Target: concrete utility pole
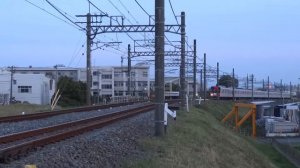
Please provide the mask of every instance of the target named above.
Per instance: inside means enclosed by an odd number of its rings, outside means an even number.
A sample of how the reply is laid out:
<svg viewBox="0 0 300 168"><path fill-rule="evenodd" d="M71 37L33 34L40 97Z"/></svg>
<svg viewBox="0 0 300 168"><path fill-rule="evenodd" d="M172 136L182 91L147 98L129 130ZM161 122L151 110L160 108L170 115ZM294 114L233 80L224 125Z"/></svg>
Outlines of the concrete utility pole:
<svg viewBox="0 0 300 168"><path fill-rule="evenodd" d="M155 0L155 101L156 105L155 114L155 136L163 136L164 134L164 99L165 101L164 92L164 88L165 90L164 83L164 50L165 52L164 44L164 40L165 12L165 1L163 0Z"/></svg>
<svg viewBox="0 0 300 168"><path fill-rule="evenodd" d="M202 98L203 86L203 74L202 76L203 72L201 68L200 73L200 93L199 93Z"/></svg>
<svg viewBox="0 0 300 168"><path fill-rule="evenodd" d="M290 90L289 88L290 92L290 97L292 100L292 84L290 80Z"/></svg>
<svg viewBox="0 0 300 168"><path fill-rule="evenodd" d="M100 88L101 84L100 80L100 76L101 74L99 69L97 72L98 81L98 85L97 92L98 90L97 99L97 104L99 104L100 98Z"/></svg>
<svg viewBox="0 0 300 168"><path fill-rule="evenodd" d="M194 56L193 67L194 65L193 74L193 100L195 103L196 95L196 91L197 93L196 88L196 79L197 67L196 63L197 65L196 59L197 57L196 52L197 54L196 49L197 49L196 44L196 40L194 40Z"/></svg>
<svg viewBox="0 0 300 168"><path fill-rule="evenodd" d="M91 47L92 43L91 34L91 16L89 12L86 17L87 17L86 33L87 39L87 47L86 51L87 55L87 60L86 75L87 81L86 98L86 103L87 105L91 105L91 84L92 80L91 67Z"/></svg>
<svg viewBox="0 0 300 168"><path fill-rule="evenodd" d="M217 62L217 77L216 81L217 79L216 86L219 86L219 62Z"/></svg>
<svg viewBox="0 0 300 168"><path fill-rule="evenodd" d="M232 91L233 101L235 101L235 72L233 67L232 76Z"/></svg>
<svg viewBox="0 0 300 168"><path fill-rule="evenodd" d="M204 90L203 88L204 92L204 101L206 101L206 79L207 81L206 76L206 53L204 53L204 73L203 71L204 75Z"/></svg>
<svg viewBox="0 0 300 168"><path fill-rule="evenodd" d="M181 107L184 107L186 102L186 88L185 71L185 67L186 63L185 58L185 42L186 44L185 38L186 34L185 29L185 12L181 12L181 56L180 73L180 91Z"/></svg>
<svg viewBox="0 0 300 168"><path fill-rule="evenodd" d="M128 78L127 82L128 80L127 90L129 95L133 95L131 93L131 47L129 43L128 45L128 65L127 74Z"/></svg>
<svg viewBox="0 0 300 168"><path fill-rule="evenodd" d="M283 98L283 89L282 80L281 78L280 84L280 88L281 98Z"/></svg>
<svg viewBox="0 0 300 168"><path fill-rule="evenodd" d="M254 99L254 75L252 73L251 78L251 83L252 97L252 102Z"/></svg>
<svg viewBox="0 0 300 168"><path fill-rule="evenodd" d="M217 79L216 86L219 86L219 62L217 62ZM218 101L219 99L220 94L218 92L217 97ZM219 89L218 89L219 91L221 90Z"/></svg>
<svg viewBox="0 0 300 168"><path fill-rule="evenodd" d="M269 75L268 77L268 82L267 80L268 84L267 90L268 92L268 100L270 97L270 86Z"/></svg>
<svg viewBox="0 0 300 168"><path fill-rule="evenodd" d="M247 73L247 75L246 88L248 91L249 87L249 78Z"/></svg>
<svg viewBox="0 0 300 168"><path fill-rule="evenodd" d="M13 75L15 71L14 66L11 66L10 69L11 74L10 83L10 103L12 103L13 99L13 91L12 93L13 89Z"/></svg>

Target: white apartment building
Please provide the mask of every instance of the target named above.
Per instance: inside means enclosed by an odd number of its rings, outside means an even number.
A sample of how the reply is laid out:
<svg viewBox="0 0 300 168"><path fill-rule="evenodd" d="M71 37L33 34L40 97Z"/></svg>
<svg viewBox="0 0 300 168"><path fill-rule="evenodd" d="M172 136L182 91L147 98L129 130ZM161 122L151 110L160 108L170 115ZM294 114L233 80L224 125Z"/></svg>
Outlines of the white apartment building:
<svg viewBox="0 0 300 168"><path fill-rule="evenodd" d="M11 76L10 72L7 71L3 69L1 69L0 72L0 105L8 104L9 103L10 87L10 82Z"/></svg>
<svg viewBox="0 0 300 168"><path fill-rule="evenodd" d="M10 100L10 94L12 94L12 98L17 101L23 102L27 102L32 104L36 104L43 105L50 104L51 100L51 98L54 94L55 88L54 80L47 77L43 74L19 74L15 73L11 76L11 72L6 71L2 71L0 74L0 94L2 94L9 95L8 97L8 101Z"/></svg>
<svg viewBox="0 0 300 168"><path fill-rule="evenodd" d="M92 83L91 90L93 96L108 97L112 98L126 96L130 95L135 96L140 96L142 97L150 95L150 89L149 70L149 66L135 66L131 68L130 82L130 92L128 92L128 78L127 67L93 67L92 72ZM79 80L86 82L86 70L81 68Z"/></svg>
<svg viewBox="0 0 300 168"><path fill-rule="evenodd" d="M108 98L112 98L131 95L136 96L149 96L150 94L149 66L133 66L131 70L130 81L130 92L128 92L128 78L127 67L113 66L106 67L92 67L92 75L91 94L95 97ZM57 66L51 67L34 67L30 66L28 67L14 67L14 74L42 74L52 79L57 81L60 77L64 76L71 77L75 81L79 81L86 82L86 68L74 68Z"/></svg>

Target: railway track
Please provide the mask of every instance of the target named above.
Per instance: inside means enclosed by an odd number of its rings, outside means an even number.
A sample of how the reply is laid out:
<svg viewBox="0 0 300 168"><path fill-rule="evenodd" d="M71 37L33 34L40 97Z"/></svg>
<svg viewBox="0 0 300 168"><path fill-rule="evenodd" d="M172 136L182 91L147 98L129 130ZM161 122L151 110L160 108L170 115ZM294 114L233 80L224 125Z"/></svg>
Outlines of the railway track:
<svg viewBox="0 0 300 168"><path fill-rule="evenodd" d="M134 104L135 103L140 103L138 102L128 102L126 103L116 103L103 105L95 106L91 106L76 108L67 109L63 110L52 111L46 112L42 112L31 114L22 115L14 116L0 117L0 123L7 122L14 122L28 120L32 120L50 117L58 115L71 113L78 112L90 111L95 110L104 109L112 107L116 107Z"/></svg>
<svg viewBox="0 0 300 168"><path fill-rule="evenodd" d="M54 143L95 129L100 128L113 122L133 116L137 114L154 110L155 106L154 104L149 104L144 106L112 113L82 120L79 120L62 124L44 128L41 128L33 130L1 136L0 139L0 162L7 163L14 159L16 159L21 156L37 148L37 147L41 147L51 143Z"/></svg>

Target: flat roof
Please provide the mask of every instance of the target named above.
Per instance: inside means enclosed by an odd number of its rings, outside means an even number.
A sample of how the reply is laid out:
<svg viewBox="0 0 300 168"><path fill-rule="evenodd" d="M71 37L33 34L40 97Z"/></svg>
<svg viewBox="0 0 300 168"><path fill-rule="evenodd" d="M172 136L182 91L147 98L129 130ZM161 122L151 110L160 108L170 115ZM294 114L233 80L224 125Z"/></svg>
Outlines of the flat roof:
<svg viewBox="0 0 300 168"><path fill-rule="evenodd" d="M252 102L251 103L251 104L260 105L267 104L274 103L274 101L254 101Z"/></svg>

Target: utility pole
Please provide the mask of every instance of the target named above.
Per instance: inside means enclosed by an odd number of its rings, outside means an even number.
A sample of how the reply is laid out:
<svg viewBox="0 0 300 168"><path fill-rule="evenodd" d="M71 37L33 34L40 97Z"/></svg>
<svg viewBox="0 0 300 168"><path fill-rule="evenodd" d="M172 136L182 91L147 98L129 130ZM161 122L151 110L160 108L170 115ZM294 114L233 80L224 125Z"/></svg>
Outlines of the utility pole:
<svg viewBox="0 0 300 168"><path fill-rule="evenodd" d="M290 97L292 100L292 84L290 80L290 90L289 88L290 92Z"/></svg>
<svg viewBox="0 0 300 168"><path fill-rule="evenodd" d="M283 98L283 89L282 80L281 78L280 87L281 98Z"/></svg>
<svg viewBox="0 0 300 168"><path fill-rule="evenodd" d="M218 89L217 97L218 101L220 97L220 93L218 92L220 92L220 88L218 87L219 85L219 62L217 62L217 80L216 85Z"/></svg>
<svg viewBox="0 0 300 168"><path fill-rule="evenodd" d="M247 75L246 88L248 91L249 87L249 78L247 73Z"/></svg>
<svg viewBox="0 0 300 168"><path fill-rule="evenodd" d="M216 86L219 86L219 62L217 62L217 77L216 81L217 79Z"/></svg>
<svg viewBox="0 0 300 168"><path fill-rule="evenodd" d="M10 103L12 103L13 99L13 91L12 93L13 89L13 75L15 71L14 66L11 66L10 69L11 74L10 81Z"/></svg>
<svg viewBox="0 0 300 168"><path fill-rule="evenodd" d="M165 101L164 92L165 87L164 82L164 50L165 52L164 43L164 38L165 14L165 1L163 0L155 0L155 101L156 105L155 114L155 136L163 136L164 134L164 99Z"/></svg>
<svg viewBox="0 0 300 168"><path fill-rule="evenodd" d="M101 76L100 70L97 71L98 82L98 86L97 90L98 88L97 100L97 104L99 104L100 98L100 85L101 87L100 74Z"/></svg>
<svg viewBox="0 0 300 168"><path fill-rule="evenodd" d="M206 101L206 53L204 53L204 101Z"/></svg>
<svg viewBox="0 0 300 168"><path fill-rule="evenodd" d="M232 76L232 91L233 101L235 101L235 72L233 67Z"/></svg>
<svg viewBox="0 0 300 168"><path fill-rule="evenodd" d="M201 68L200 73L200 96L202 96L203 88L203 71Z"/></svg>
<svg viewBox="0 0 300 168"><path fill-rule="evenodd" d="M196 40L194 40L194 56L193 67L194 65L193 74L193 100L195 103L196 95L196 79L197 67L196 63L197 65L196 59L197 57L196 52L197 54L196 49Z"/></svg>
<svg viewBox="0 0 300 168"><path fill-rule="evenodd" d="M268 92L268 100L270 97L270 86L269 75L268 77L268 82L267 80L268 84L267 90Z"/></svg>
<svg viewBox="0 0 300 168"><path fill-rule="evenodd" d="M87 40L87 47L86 51L87 55L87 61L86 74L87 82L86 97L86 101L87 105L91 105L91 83L92 79L91 72L91 47L92 43L91 34L91 16L89 12L86 16L87 18L86 32Z"/></svg>
<svg viewBox="0 0 300 168"><path fill-rule="evenodd" d="M254 75L252 73L251 78L251 83L252 97L252 102L254 99Z"/></svg>
<svg viewBox="0 0 300 168"><path fill-rule="evenodd" d="M128 60L127 58L128 62L128 66L127 73L128 78L127 82L128 80L127 90L129 95L132 96L131 91L131 53L130 55L131 51L131 47L129 43L128 45Z"/></svg>
<svg viewBox="0 0 300 168"><path fill-rule="evenodd" d="M185 42L186 44L185 38L186 34L185 29L185 12L181 12L181 56L180 73L180 91L181 107L183 108L185 106L186 100L186 88L185 71L185 62L186 64L185 57Z"/></svg>

